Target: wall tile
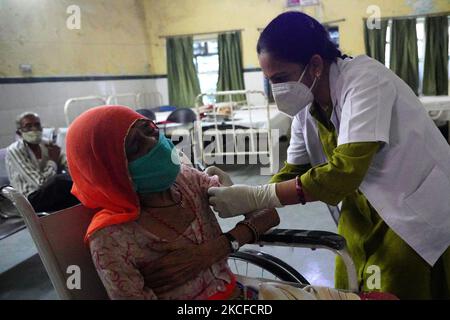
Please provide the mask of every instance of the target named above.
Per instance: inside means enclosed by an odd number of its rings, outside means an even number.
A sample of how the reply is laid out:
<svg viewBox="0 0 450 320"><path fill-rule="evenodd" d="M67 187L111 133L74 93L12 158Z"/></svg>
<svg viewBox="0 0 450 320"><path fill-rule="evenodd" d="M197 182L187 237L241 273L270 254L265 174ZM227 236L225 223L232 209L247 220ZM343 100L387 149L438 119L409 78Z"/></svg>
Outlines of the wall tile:
<svg viewBox="0 0 450 320"><path fill-rule="evenodd" d="M64 104L69 98L93 95L107 96L118 93L149 92L153 92L157 91L161 93L163 98L162 104L165 105L169 104L167 78L157 78L155 79L119 80L99 81L50 82L44 83L18 84L4 84L0 85L0 142L2 147L9 144L13 141L15 128L14 122L17 115L24 111L33 111L40 114L45 125L55 127L65 127ZM263 90L263 79L262 72L246 72L244 76L245 85L247 89Z"/></svg>

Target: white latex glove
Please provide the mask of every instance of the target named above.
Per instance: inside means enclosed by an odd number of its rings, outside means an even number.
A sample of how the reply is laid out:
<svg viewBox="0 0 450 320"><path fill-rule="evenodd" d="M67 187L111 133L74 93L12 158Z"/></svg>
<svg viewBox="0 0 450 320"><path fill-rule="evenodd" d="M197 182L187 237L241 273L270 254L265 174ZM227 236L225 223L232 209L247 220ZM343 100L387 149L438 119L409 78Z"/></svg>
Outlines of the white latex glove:
<svg viewBox="0 0 450 320"><path fill-rule="evenodd" d="M207 168L206 168L204 172L209 176L217 175L219 178L220 183L224 186L229 187L227 186L231 186L234 184L230 177L227 173L215 166L211 166Z"/></svg>
<svg viewBox="0 0 450 320"><path fill-rule="evenodd" d="M248 213L257 210L269 208L282 207L282 206L276 194L275 184L268 184L266 185L256 186L238 185L234 185L230 187L212 187L208 189L209 198L209 202L219 214L220 218L226 218Z"/></svg>

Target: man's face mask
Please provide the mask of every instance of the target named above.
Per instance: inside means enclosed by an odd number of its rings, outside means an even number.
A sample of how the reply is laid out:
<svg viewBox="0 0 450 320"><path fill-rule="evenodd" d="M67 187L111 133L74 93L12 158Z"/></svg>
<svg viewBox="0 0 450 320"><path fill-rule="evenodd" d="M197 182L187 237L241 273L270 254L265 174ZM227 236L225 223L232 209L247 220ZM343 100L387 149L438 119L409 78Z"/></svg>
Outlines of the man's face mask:
<svg viewBox="0 0 450 320"><path fill-rule="evenodd" d="M145 155L133 161L129 162L128 167L135 189L139 193L150 193L163 191L168 189L173 185L180 170L180 162L177 151L171 140L167 139L164 134L160 132L158 143Z"/></svg>
<svg viewBox="0 0 450 320"><path fill-rule="evenodd" d="M293 117L299 112L313 102L314 97L311 91L314 87L317 81L317 77L315 78L311 88L309 88L301 82L308 68L309 63L305 68L298 81L296 82L286 82L282 83L272 84L272 90L275 101L280 112L284 113L289 116Z"/></svg>
<svg viewBox="0 0 450 320"><path fill-rule="evenodd" d="M23 140L31 144L39 144L42 140L42 131L36 131L32 130L34 131L21 131L21 133Z"/></svg>

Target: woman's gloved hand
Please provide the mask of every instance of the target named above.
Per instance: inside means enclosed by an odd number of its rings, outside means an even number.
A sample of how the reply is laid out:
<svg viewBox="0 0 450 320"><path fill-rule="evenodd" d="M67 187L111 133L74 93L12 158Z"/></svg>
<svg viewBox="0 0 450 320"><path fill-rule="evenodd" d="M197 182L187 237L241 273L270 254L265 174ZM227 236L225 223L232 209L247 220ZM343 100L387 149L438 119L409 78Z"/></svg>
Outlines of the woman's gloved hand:
<svg viewBox="0 0 450 320"><path fill-rule="evenodd" d="M248 213L257 210L280 207L283 207L276 194L276 184L267 184L258 186L236 185L229 187L212 187L208 189L209 198L209 202L219 214L220 218L226 218Z"/></svg>
<svg viewBox="0 0 450 320"><path fill-rule="evenodd" d="M228 187L233 185L234 184L230 177L227 173L215 166L211 166L205 169L205 173L209 176L217 175L219 178L220 183L224 186Z"/></svg>

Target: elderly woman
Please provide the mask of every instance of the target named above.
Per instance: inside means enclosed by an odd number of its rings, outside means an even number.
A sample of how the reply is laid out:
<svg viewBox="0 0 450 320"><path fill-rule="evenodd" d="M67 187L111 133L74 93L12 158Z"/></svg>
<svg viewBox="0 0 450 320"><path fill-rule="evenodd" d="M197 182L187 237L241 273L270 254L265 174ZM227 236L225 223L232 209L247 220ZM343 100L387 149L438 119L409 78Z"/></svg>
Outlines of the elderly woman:
<svg viewBox="0 0 450 320"><path fill-rule="evenodd" d="M244 244L252 241L260 234L279 223L278 213L272 209L264 210L250 214L232 230L223 234L209 206L207 192L208 188L221 185L218 176L211 177L188 166L180 164L172 142L162 135L153 122L128 108L120 106L102 106L91 109L79 116L69 128L67 138L67 156L69 168L74 184L72 191L86 207L100 208L88 228L85 239L89 245L95 266L110 298L115 299L232 299L240 296L242 286L236 283L236 279L227 265L227 256Z"/></svg>

